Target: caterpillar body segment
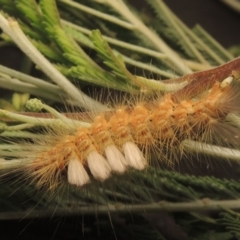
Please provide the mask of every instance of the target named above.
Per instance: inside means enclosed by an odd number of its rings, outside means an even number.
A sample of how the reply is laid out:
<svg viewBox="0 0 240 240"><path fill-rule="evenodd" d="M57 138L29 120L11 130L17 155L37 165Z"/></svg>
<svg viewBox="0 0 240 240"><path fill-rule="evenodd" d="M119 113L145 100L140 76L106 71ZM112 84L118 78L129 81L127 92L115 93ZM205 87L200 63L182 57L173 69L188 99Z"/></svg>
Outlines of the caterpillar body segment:
<svg viewBox="0 0 240 240"><path fill-rule="evenodd" d="M71 127L71 130L62 132L60 138L57 137L59 131L54 132L54 130L46 134L46 139L40 143L36 141L33 145L41 144L41 151L34 153L34 145L32 152L29 156L31 160L27 167L28 174L32 176L38 187L45 187L52 189L58 185L63 177L67 178L69 183L80 187L90 182L92 177L102 182L111 176L111 174L122 174L129 168L133 168L139 170L146 168L149 163L148 153L151 148L163 155L164 150L170 151L175 147L180 147L181 142L187 139L196 140L209 143L219 143L226 144L230 146L240 146L239 141L240 131L225 119L228 113L240 113L240 91L239 83L230 77L224 80L222 83L216 82L211 89L202 94L194 98L177 101L171 94L166 94L165 96L157 97L152 101L143 101L132 106L125 106L119 107L110 113L101 113L96 115L90 127Z"/></svg>

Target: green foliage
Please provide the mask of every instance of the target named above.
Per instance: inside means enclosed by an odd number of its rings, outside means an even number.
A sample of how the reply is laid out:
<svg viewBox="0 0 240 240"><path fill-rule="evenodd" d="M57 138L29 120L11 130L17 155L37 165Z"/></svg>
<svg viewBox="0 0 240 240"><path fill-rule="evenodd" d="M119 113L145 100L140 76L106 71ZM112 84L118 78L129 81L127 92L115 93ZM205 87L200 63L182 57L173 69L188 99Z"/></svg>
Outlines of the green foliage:
<svg viewBox="0 0 240 240"><path fill-rule="evenodd" d="M98 52L104 63L105 64L110 68L114 75L115 75L126 81L128 83L128 87L130 87L136 83L136 79L126 68L122 58L121 55L115 55L109 46L107 42L103 39L99 30L94 30L91 35L90 38L92 41L94 45L95 50Z"/></svg>
<svg viewBox="0 0 240 240"><path fill-rule="evenodd" d="M40 2L39 3L42 11L44 24L45 24L47 29L51 35L51 30L55 27L61 26L60 25L60 19L58 11L55 0L40 0Z"/></svg>
<svg viewBox="0 0 240 240"><path fill-rule="evenodd" d="M229 180L225 179L224 180L217 178L207 176L203 178L202 178L195 176L185 176L183 177L177 173L163 172L162 171L163 176L165 176L168 178L172 177L177 182L184 185L191 185L193 189L200 189L211 198L217 199L217 197L221 191L221 197L230 198L236 199L240 197L240 187L239 182ZM203 197L205 196L200 196Z"/></svg>
<svg viewBox="0 0 240 240"><path fill-rule="evenodd" d="M71 37L68 36L62 28L60 22L60 20L55 0L47 1L42 0L41 2L40 0L40 6L42 10L42 13L43 21L46 31L47 34L53 39L63 52L63 55L71 62L75 65L81 65L88 64L92 61L90 60L89 60L81 49L74 41Z"/></svg>
<svg viewBox="0 0 240 240"><path fill-rule="evenodd" d="M40 49L43 54L53 62L62 62L62 63L66 62L66 61L59 50L55 48L54 50L51 46L45 44L39 40L36 40L32 39L32 43L39 49Z"/></svg>
<svg viewBox="0 0 240 240"><path fill-rule="evenodd" d="M18 21L21 28L36 48L48 59L49 63L80 86L95 85L137 94L144 88L152 89L156 87L156 83L145 78L138 78L139 73L159 78L149 68L138 70L143 66L151 62L158 67L156 72L165 77L169 77L171 73L176 73L174 66L183 62L190 71L204 69L203 67L222 63L233 58L230 53L215 41L202 29L198 26L191 31L173 14L161 0L146 0L158 17L158 21L150 14L143 15L137 11L126 1L119 1L130 9L129 18L126 18L124 8L117 9L106 1L102 1L18 0L0 0L0 4L5 16L10 16ZM122 176L115 175L103 183L92 181L92 183L79 189L64 182L57 192L49 196L49 192L34 189L29 183L29 179L22 179L17 182L14 174L0 180L0 205L1 219L29 217L50 217L53 213L57 216L68 215L81 215L86 213L94 216L96 212L104 215L103 220L93 221L89 225L90 232L97 232L99 226L112 237L116 235L118 239L157 239L162 240L169 239L159 225L166 221L172 228L168 232L178 229L183 235L195 240L205 239L209 240L218 239L229 240L240 239L239 214L229 210L228 200L237 202L240 197L240 185L238 180L221 179L211 176L198 177L150 167L145 171L130 171ZM59 102L59 95L64 99L68 99L63 89L57 86L41 75L45 79L36 79L18 72L0 69L7 76L8 84L12 84L12 90L26 92L42 97L52 102ZM29 124L16 125L1 123L1 133L3 137L28 138L36 133L22 131L23 127L29 128ZM1 98L1 109L22 110L26 97L15 93L13 99L14 105ZM11 150L4 148L5 138L1 140L0 155L12 158L11 154L20 155L16 146ZM140 26L147 26L147 30L156 35L155 42L131 20L136 16L139 20ZM204 207L213 202L210 208L216 209L223 213L214 215L205 211ZM0 37L3 43L9 44L11 40L4 32ZM188 60L195 64L195 69L188 66ZM105 213L113 214L110 223ZM170 213L162 213L168 205ZM80 6L88 6L89 10L83 10ZM180 76L186 72L178 69ZM186 204L183 211L180 204ZM171 56L175 54L177 56L175 60ZM12 127L15 131L7 131Z"/></svg>
<svg viewBox="0 0 240 240"><path fill-rule="evenodd" d="M16 2L16 8L23 14L20 16L25 16L28 21L26 22L30 25L31 25L39 32L43 33L42 30L43 29L42 18L41 14L39 11L38 6L35 0L19 0L14 2Z"/></svg>
<svg viewBox="0 0 240 240"><path fill-rule="evenodd" d="M55 1L46 1L42 0L39 5L40 11L38 10L36 2L33 0L30 2L23 0L17 2L16 6L22 16L23 21L21 22L21 26L25 33L32 38L32 43L47 57L52 61L58 64L60 71L70 77L94 84L124 91L129 92L137 91L136 79L126 68L122 59L115 56L105 40L103 40L100 33L92 35L92 40L94 43L89 39L88 45L94 46L96 50L102 58L107 67L113 70L113 74L111 74L107 71L101 68L94 62L62 27ZM78 31L78 37L80 34Z"/></svg>
<svg viewBox="0 0 240 240"><path fill-rule="evenodd" d="M119 47L113 51L111 46L100 35L92 34L91 40L73 27L61 23L59 13L55 1L49 1L43 0L37 5L36 1L15 0L16 4L12 8L12 12L7 8L9 14L14 13L13 16L21 20L21 26L25 33L32 39L32 43L50 60L62 67L61 72L72 79L81 81L84 85L88 83L129 92L137 92L143 85L147 81L141 81L131 73L137 69L129 69L122 57L121 51L125 54L130 53ZM205 60L198 56L201 55L194 46L196 42L190 36L188 31L175 19L173 14L169 10L161 1L149 1L157 15L162 20L163 34L171 30L171 36L179 41L181 46L190 58L199 60L205 63ZM129 31L121 30L117 24L112 24L111 21L105 21L98 17L97 26L105 33L111 36L115 35L120 36L121 31L125 32L121 37L127 37ZM84 12L74 14L75 19L68 14L67 17L75 22L85 24L88 22L92 24L91 18L96 18ZM105 14L104 18L108 19L108 15L116 10L104 4L93 3L89 3L89 7L99 7L98 15ZM101 59L93 59L85 52L88 52L76 43L73 39L74 35L83 46L94 47ZM152 61L145 55L141 54L141 56L132 52L130 57L136 58L135 62L140 64L145 61ZM62 5L61 0L59 5L62 13L62 6L65 6L66 12L77 10L69 6L67 1ZM139 38L138 45L144 37L138 33L137 36ZM165 61L161 61L162 69L166 69ZM11 6L11 1L4 2L4 6ZM104 69L102 69L102 64L105 64ZM151 83L147 87L152 88ZM105 23L109 23L108 28ZM82 14L85 19L81 18ZM137 15L137 11L133 11Z"/></svg>
<svg viewBox="0 0 240 240"><path fill-rule="evenodd" d="M231 211L226 211L228 212L223 212L220 214L221 218L219 219L219 223L221 223L225 228L234 238L239 239L240 239L240 215L238 213Z"/></svg>
<svg viewBox="0 0 240 240"><path fill-rule="evenodd" d="M0 208L2 219L5 216L12 216L12 212L16 213L14 218L31 217L37 215L40 217L45 216L52 216L54 211L54 216L65 215L79 215L86 213L90 213L94 215L97 211L99 215L109 212L114 229L109 226L109 219L99 219L98 226L102 232L107 231L109 236L109 230L120 239L173 239L168 237L163 238L171 233L176 236L180 234L194 240L207 239L215 239L232 240L232 235L238 239L239 235L239 215L232 211L224 212L220 213L220 218L216 215L209 215L204 209L204 203L202 208L202 212L194 213L192 209L189 213L181 211L180 203L188 201L190 203L211 197L212 200L238 198L239 182L232 180L223 180L212 177L198 177L186 175L171 171L150 168L145 171L131 171L123 176L114 176L103 183L95 182L80 189L78 189L72 186L64 185L58 190L56 195L49 195L48 192L38 192L29 185L14 181L14 176L6 182L1 182L0 187L0 197L1 201ZM161 203L175 203L175 210L178 211L170 214L162 212ZM167 220L168 227L172 226L174 231L166 227L159 227ZM227 193L225 189L231 186L231 190ZM114 207L116 207L116 213L111 213ZM218 186L214 186L213 182L218 182ZM19 203L21 203L21 209L19 209ZM2 196L9 196L7 199ZM152 205L152 210L148 207Z"/></svg>
<svg viewBox="0 0 240 240"><path fill-rule="evenodd" d="M60 207L67 208L68 201L72 201L83 206L86 203L90 202L89 209L90 212L95 210L91 209L90 205L99 204L104 206L106 204L115 206L116 201L123 211L128 211L127 204L140 204L143 208L135 210L140 213L148 204L153 204L153 208L156 212L161 210L161 205L154 205L154 203L159 203L162 201L168 201L173 203L188 202L204 199L218 200L237 199L239 198L239 185L238 181L230 180L223 180L213 177L197 177L190 175L186 175L171 171L157 169L149 167L146 171L135 171L131 170L123 176L113 176L102 184L97 181L93 181L91 184L79 189L73 186L68 186L67 184L63 184L59 189L60 198L56 195L50 197L46 194L41 195L41 201L30 186L24 185L21 181L10 186L5 183L1 185L1 197L7 191L11 192L15 188L21 187L23 191L31 192L32 203L34 204L38 203L38 207L42 207L48 202L50 210L57 203ZM4 199L14 206L21 200L14 197L13 197L10 199ZM32 206L27 203L21 206L27 209ZM227 190L230 185L231 189ZM25 201L23 197L21 201ZM3 207L0 211L4 211ZM106 210L102 210L98 209L103 212ZM217 182L219 184L213 184ZM132 211L135 211L133 207ZM10 210L12 208L4 210Z"/></svg>
<svg viewBox="0 0 240 240"><path fill-rule="evenodd" d="M232 58L226 50L216 42L215 42L213 38L209 39L206 32L198 26L194 27L192 32L180 19L178 19L164 3L162 0L150 1L152 0L146 0L152 7L157 16L161 23L153 21L154 26L165 39L173 46L175 50L181 49L183 54L190 58L195 59L203 63L220 64Z"/></svg>
<svg viewBox="0 0 240 240"><path fill-rule="evenodd" d="M88 36L87 36L79 31L78 31L75 29L65 24L64 23L63 28L66 32L66 33L70 35L78 42L84 46L86 46L90 48L93 48L93 44Z"/></svg>

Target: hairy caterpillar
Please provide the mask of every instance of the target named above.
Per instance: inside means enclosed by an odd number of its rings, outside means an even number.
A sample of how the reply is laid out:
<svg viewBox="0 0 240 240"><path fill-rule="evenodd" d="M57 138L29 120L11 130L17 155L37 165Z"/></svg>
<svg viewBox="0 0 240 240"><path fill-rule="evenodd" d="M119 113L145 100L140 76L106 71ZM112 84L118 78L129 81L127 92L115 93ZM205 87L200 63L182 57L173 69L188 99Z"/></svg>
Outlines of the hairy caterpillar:
<svg viewBox="0 0 240 240"><path fill-rule="evenodd" d="M162 156L167 152L171 152L175 148L181 148L181 141L188 139L197 140L202 142L223 144L234 147L239 146L239 129L225 119L228 113L239 113L240 109L239 103L240 97L240 83L233 77L229 77L221 82L215 82L211 88L200 95L195 96L194 98L178 99L176 94L167 94L163 96L157 95L153 97L143 99L134 104L119 107L112 111L95 114L93 121L86 126L80 126L74 123L67 125L63 120L58 128L48 128L44 138L40 140L38 139L33 139L33 143L29 144L21 145L22 150L27 154L21 157L26 163L23 168L24 173L31 178L38 188L46 188L49 190L56 188L61 182L63 178L67 178L69 183L80 187L90 182L92 177L102 182L114 173L120 174L125 172L129 168L140 170L144 169L149 164L148 153L152 149ZM32 100L32 104L36 105L41 104L38 100ZM165 155L165 159L169 158Z"/></svg>

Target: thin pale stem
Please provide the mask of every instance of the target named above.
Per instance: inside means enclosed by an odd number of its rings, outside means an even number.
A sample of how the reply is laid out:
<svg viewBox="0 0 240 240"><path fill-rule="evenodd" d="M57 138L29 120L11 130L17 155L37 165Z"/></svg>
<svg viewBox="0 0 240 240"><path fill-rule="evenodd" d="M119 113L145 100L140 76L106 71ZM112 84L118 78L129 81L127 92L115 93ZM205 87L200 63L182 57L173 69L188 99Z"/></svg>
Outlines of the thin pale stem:
<svg viewBox="0 0 240 240"><path fill-rule="evenodd" d="M203 64L189 60L187 60L185 59L184 61L188 67L195 71L202 71L207 70L213 68L213 66L209 64Z"/></svg>
<svg viewBox="0 0 240 240"><path fill-rule="evenodd" d="M10 76L18 79L22 81L23 82L29 83L33 85L37 86L41 88L47 89L50 91L54 92L58 92L59 94L63 94L64 92L57 86L53 84L47 82L41 79L36 78L26 74L20 72L9 68L4 66L0 65L0 72L1 72Z"/></svg>
<svg viewBox="0 0 240 240"><path fill-rule="evenodd" d="M174 14L173 17L175 20L179 25L194 41L207 53L219 64L222 64L226 62L219 56L206 44L191 30L176 16ZM233 57L229 58L230 61Z"/></svg>
<svg viewBox="0 0 240 240"><path fill-rule="evenodd" d="M206 60L193 44L185 33L175 20L174 18L174 14L172 14L172 13L166 5L161 0L157 0L156 3L159 8L164 12L165 16L170 24L171 24L174 29L178 34L180 37L187 45L190 50L195 56L198 60L204 64L208 64L207 60Z"/></svg>
<svg viewBox="0 0 240 240"><path fill-rule="evenodd" d="M29 159L28 161L24 160L26 161L19 159L21 160L8 160L0 159L0 170L3 171L1 170L5 171L4 170L16 169L22 167L27 163L29 163Z"/></svg>
<svg viewBox="0 0 240 240"><path fill-rule="evenodd" d="M24 131L5 131L0 134L1 137L12 138L12 137L15 138L24 138L39 139L43 139L47 136L46 135L40 134L35 134L30 132ZM12 146L14 145L9 145Z"/></svg>
<svg viewBox="0 0 240 240"><path fill-rule="evenodd" d="M177 91L181 89L189 83L187 81L179 82L174 83L174 82L169 83L166 79L166 81L157 81L153 79L147 79L142 77L136 76L137 80L143 84L144 86L149 87L149 89L161 91L166 93L171 92ZM143 91L145 91L144 89Z"/></svg>
<svg viewBox="0 0 240 240"><path fill-rule="evenodd" d="M10 118L22 122L33 124L37 126L38 125L51 125L57 120L51 119L47 119L32 117L19 114L0 109L0 115L4 117Z"/></svg>
<svg viewBox="0 0 240 240"><path fill-rule="evenodd" d="M111 6L114 10L118 12L126 19L132 24L133 24L138 32L142 34L152 43L155 48L161 52L166 54L168 58L177 68L182 74L191 73L192 71L191 69L187 67L182 58L181 58L155 33L148 27L138 18L135 16L125 4L122 0L105 0L104 2Z"/></svg>
<svg viewBox="0 0 240 240"><path fill-rule="evenodd" d="M129 205L117 203L117 204L86 206L71 207L58 208L56 212L56 208L42 209L39 211L30 209L25 211L19 212L9 212L6 214L0 214L0 220L13 219L32 218L37 216L39 218L43 218L51 216L54 214L54 216L71 216L85 214L92 214L97 212L98 214L117 213L137 213L164 212L185 212L218 211L222 209L222 207L230 209L240 209L240 203L239 199L235 200L221 200L217 201L208 199L198 200L198 201L178 203L164 202L155 203L147 204L133 204Z"/></svg>
<svg viewBox="0 0 240 240"><path fill-rule="evenodd" d="M13 125L15 126L10 126L6 127L6 131L18 131L31 128L35 127L35 126L34 124L26 123L22 123L24 124Z"/></svg>
<svg viewBox="0 0 240 240"><path fill-rule="evenodd" d="M239 14L240 12L240 2L237 0L222 0L222 2L223 2L234 10L238 12Z"/></svg>
<svg viewBox="0 0 240 240"><path fill-rule="evenodd" d="M42 109L44 109L50 113L55 117L63 121L68 122L69 120L67 117L57 111L53 108L45 104L42 104Z"/></svg>
<svg viewBox="0 0 240 240"><path fill-rule="evenodd" d="M31 84L25 83L20 82L18 79L16 79L8 77L6 78L5 76L4 78L0 77L0 87L3 88L18 92L29 93L36 96L62 103L64 98L65 98L66 94L62 93L64 94L63 96L59 95L55 95L57 94L54 92L50 92L46 89L42 89L38 87ZM75 103L77 102L75 101L74 101Z"/></svg>
<svg viewBox="0 0 240 240"><path fill-rule="evenodd" d="M200 153L202 153L206 154L210 156L219 157L239 162L240 160L240 151L238 150L233 149L209 144L198 142L190 140L185 140L180 144L183 146L184 150Z"/></svg>
<svg viewBox="0 0 240 240"><path fill-rule="evenodd" d="M123 41L118 40L113 38L102 35L103 39L107 41L108 43L134 51L148 55L159 59L163 59L166 58L166 54L154 51L153 50L127 43ZM77 25L72 23L65 20L61 20L61 21L65 26L70 27L76 30L85 34L89 35L93 32L92 31Z"/></svg>
<svg viewBox="0 0 240 240"><path fill-rule="evenodd" d="M68 5L80 10L88 13L94 16L98 17L116 24L130 30L134 30L134 25L131 24L125 21L120 20L120 19L107 14L103 13L99 11L85 6L79 3L77 3L71 0L59 0L57 1L62 2Z"/></svg>
<svg viewBox="0 0 240 240"><path fill-rule="evenodd" d="M121 56L122 56L125 63L132 65L136 67L138 67L144 71L144 69L150 71L151 73L155 73L168 78L172 78L177 77L177 75L170 72L164 71L150 64L143 63L139 61L134 60L128 57L121 54Z"/></svg>
<svg viewBox="0 0 240 240"><path fill-rule="evenodd" d="M240 128L240 117L234 114L228 114L226 118L227 121L229 121L239 128Z"/></svg>
<svg viewBox="0 0 240 240"><path fill-rule="evenodd" d="M210 42L224 55L230 60L234 58L235 57L220 44L208 33L199 25L198 24L195 28Z"/></svg>
<svg viewBox="0 0 240 240"><path fill-rule="evenodd" d="M149 56L162 60L167 58L167 55L144 47L138 46L106 36L102 35L103 39L107 41L109 43L115 46L121 47L136 52L148 55ZM176 77L176 75L174 75L166 71L164 71L149 64L147 64L137 61L134 60L125 56L123 56L126 63L132 64L155 73L159 74L166 77L171 78ZM65 20L61 20L62 23L65 27L66 31L70 34L71 34L70 28L82 33L86 34L88 35L92 33L92 31L83 27L77 25L72 23ZM194 70L205 70L211 68L212 66L208 64L204 64L184 59L185 65ZM81 41L76 35L72 35L73 38L77 41ZM89 47L93 48L93 45L89 39L88 46ZM190 30L188 32L192 33ZM196 36L195 37L198 39Z"/></svg>

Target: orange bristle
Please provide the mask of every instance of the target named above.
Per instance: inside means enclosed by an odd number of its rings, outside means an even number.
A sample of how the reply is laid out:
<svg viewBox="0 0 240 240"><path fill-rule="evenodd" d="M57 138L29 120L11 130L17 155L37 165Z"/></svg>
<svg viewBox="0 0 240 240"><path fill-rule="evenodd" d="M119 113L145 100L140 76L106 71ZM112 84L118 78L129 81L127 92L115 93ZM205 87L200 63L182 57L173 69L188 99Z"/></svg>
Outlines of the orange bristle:
<svg viewBox="0 0 240 240"><path fill-rule="evenodd" d="M158 96L151 100L145 100L130 106L123 106L118 108L111 112L101 113L96 115L90 127L71 126L70 130L52 130L46 134L46 139L40 141L36 140L34 144L27 148L32 152L25 158L33 160L27 164L27 172L39 188L45 187L50 190L56 188L60 183L63 177L67 177L69 183L80 187L90 182L91 178L103 181L111 176L112 172L119 174L123 173L129 168L140 170L144 169L149 163L149 151L154 150L167 161L172 162L165 153L170 151L169 155L174 156L174 149L177 148L181 150L181 142L188 139L231 146L239 146L239 142L240 130L230 123L225 120L228 113L239 113L240 107L238 103L240 99L239 89L240 91L239 83L230 77L221 83L217 82L210 89L200 96L195 96L195 98L187 99L177 101L173 94L167 94L164 96ZM41 145L39 152L35 151L34 145Z"/></svg>

